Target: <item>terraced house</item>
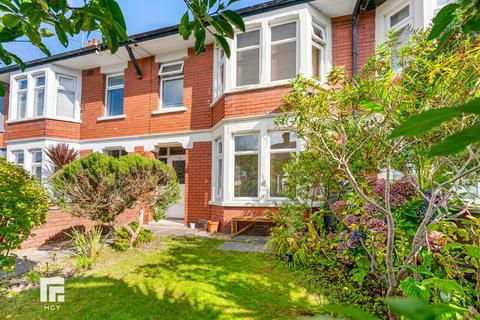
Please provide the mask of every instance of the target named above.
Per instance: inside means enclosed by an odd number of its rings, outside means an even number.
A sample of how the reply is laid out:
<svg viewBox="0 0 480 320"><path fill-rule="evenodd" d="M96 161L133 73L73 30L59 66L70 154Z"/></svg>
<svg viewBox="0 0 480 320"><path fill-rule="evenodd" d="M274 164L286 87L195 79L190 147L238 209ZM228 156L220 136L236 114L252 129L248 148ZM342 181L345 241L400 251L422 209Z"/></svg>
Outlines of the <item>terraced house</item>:
<svg viewBox="0 0 480 320"><path fill-rule="evenodd" d="M114 54L93 40L84 48L29 62L24 72L13 66L0 68L0 80L8 84L9 90L1 109L0 146L8 160L22 166L38 179L45 179L53 170L43 150L49 145L65 142L81 151L81 156L95 151L117 156L131 153L137 153L164 161L176 169L182 189L182 199L168 210L167 217L183 219L185 223L213 220L220 221L222 230L228 230L231 217L245 215L263 215L266 209L274 209L282 198L282 190L287 178L281 168L302 147L294 132L282 131L274 125L284 96L289 90L288 82L298 74L317 78L321 83L334 65L344 65L352 76L374 52L375 45L382 42L388 30L394 28L399 32L401 42L406 40L413 29L427 27L434 15L448 0L278 0L240 10L247 27L246 33L238 33L231 43L232 55L228 60L223 51L210 43L204 53L195 55L192 41L185 41L179 36L177 25L135 35ZM73 224L89 222L69 217L53 208L47 226L36 232L35 244Z"/></svg>

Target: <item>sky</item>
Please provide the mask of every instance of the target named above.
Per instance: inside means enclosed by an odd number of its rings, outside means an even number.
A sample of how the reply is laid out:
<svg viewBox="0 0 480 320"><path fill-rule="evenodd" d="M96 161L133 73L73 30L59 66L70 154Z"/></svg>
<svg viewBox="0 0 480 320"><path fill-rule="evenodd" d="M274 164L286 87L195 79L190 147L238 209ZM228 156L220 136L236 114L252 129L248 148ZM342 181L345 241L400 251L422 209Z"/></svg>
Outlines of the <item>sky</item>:
<svg viewBox="0 0 480 320"><path fill-rule="evenodd" d="M121 7L127 24L127 33L130 35L178 24L181 17L186 10L183 0L117 0ZM17 42L19 43L8 43L4 45L7 49L21 57L24 61L28 61L45 57L45 54L31 44ZM72 37L68 48L64 48L54 37L45 39L44 42L53 55L59 53L82 48L82 34ZM233 4L231 9L238 9L261 3L268 2L268 0L241 0ZM98 34L91 34L89 38L97 37L101 40L101 36ZM74 2L80 0L71 0Z"/></svg>

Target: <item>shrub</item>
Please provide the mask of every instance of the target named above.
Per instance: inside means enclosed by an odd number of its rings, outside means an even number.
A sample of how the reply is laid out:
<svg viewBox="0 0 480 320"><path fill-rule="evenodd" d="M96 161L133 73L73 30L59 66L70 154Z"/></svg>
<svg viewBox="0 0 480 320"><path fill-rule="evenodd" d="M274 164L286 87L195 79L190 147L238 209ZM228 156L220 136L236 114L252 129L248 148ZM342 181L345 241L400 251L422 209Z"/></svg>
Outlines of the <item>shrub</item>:
<svg viewBox="0 0 480 320"><path fill-rule="evenodd" d="M20 247L22 242L28 238L33 228L45 223L46 215L49 210L49 196L47 192L36 179L32 179L27 172L18 166L9 163L4 159L0 158L0 270L4 269L11 268L15 260L15 258L11 251Z"/></svg>
<svg viewBox="0 0 480 320"><path fill-rule="evenodd" d="M128 232L126 226L118 228L115 232L115 241L113 247L115 250L123 252L127 250L132 246L137 246L153 241L154 237L153 233L141 227L139 234L135 242L132 244L130 240L130 236ZM133 231L137 231L139 224L135 221L128 224Z"/></svg>

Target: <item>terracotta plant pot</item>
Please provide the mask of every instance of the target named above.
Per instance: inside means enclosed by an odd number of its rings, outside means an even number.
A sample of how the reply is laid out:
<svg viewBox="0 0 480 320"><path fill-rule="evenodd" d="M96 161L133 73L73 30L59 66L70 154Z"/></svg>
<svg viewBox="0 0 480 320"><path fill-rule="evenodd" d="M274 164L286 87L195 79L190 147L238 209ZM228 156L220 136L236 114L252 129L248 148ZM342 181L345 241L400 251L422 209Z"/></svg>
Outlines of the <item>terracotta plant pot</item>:
<svg viewBox="0 0 480 320"><path fill-rule="evenodd" d="M218 232L219 226L219 221L207 221L207 232L211 233L215 233Z"/></svg>

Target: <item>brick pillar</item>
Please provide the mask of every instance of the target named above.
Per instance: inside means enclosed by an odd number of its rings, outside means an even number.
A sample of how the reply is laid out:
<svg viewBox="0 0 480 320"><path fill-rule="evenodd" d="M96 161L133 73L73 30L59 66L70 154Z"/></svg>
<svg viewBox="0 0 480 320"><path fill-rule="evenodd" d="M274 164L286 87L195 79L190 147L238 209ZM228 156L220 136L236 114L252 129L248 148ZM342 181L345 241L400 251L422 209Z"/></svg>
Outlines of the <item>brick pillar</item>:
<svg viewBox="0 0 480 320"><path fill-rule="evenodd" d="M210 206L208 203L211 196L211 158L212 146L211 142L197 142L193 144L193 148L186 150L186 162L185 185L185 223L197 222L201 219L211 219Z"/></svg>
<svg viewBox="0 0 480 320"><path fill-rule="evenodd" d="M88 155L89 154L93 153L93 150L89 149L90 150L81 150L80 153L80 157L83 157Z"/></svg>

